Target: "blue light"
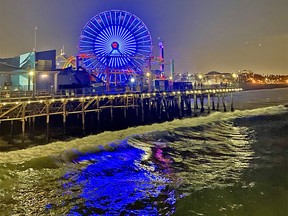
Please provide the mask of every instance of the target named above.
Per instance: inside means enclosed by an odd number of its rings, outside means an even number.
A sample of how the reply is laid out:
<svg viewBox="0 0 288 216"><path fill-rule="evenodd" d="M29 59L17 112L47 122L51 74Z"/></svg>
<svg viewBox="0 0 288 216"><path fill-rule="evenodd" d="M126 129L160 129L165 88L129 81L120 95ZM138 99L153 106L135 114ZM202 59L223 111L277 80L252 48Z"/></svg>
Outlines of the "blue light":
<svg viewBox="0 0 288 216"><path fill-rule="evenodd" d="M116 10L111 10L99 14L90 19L84 27L81 34L79 42L79 52L92 54L90 59L85 59L83 63L87 70L92 71L96 69L103 72L107 69L107 65L113 69L120 69L134 68L134 72L140 72L142 67L150 55L152 46L152 40L149 31L143 22L137 17L129 12ZM111 43L116 42L120 45L117 49L111 49ZM107 62L106 59L107 56L116 57ZM133 58L137 55L137 59ZM145 44L143 41L145 38Z"/></svg>
<svg viewBox="0 0 288 216"><path fill-rule="evenodd" d="M129 145L124 140L119 147L112 146L114 150L88 154L79 156L74 162L78 168L73 169L63 177L68 181L62 186L68 191L79 192L77 199L81 200L81 204L74 203L69 215L76 215L80 212L87 211L102 215L118 215L122 214L129 215L159 215L156 203L156 198L162 197L158 202L168 207L173 211L175 203L175 190L167 190L170 181L166 177L162 177L163 173L155 171L157 169L155 164L142 164L142 158L145 153L143 150L135 148ZM138 206L141 202L141 209ZM155 199L155 203L150 201Z"/></svg>

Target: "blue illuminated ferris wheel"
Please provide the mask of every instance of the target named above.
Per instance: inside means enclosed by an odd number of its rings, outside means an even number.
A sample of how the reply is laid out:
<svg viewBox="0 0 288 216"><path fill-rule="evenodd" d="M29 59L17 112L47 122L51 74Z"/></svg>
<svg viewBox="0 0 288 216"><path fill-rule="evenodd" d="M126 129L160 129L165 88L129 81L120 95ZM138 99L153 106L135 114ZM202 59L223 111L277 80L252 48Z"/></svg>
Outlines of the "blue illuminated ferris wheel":
<svg viewBox="0 0 288 216"><path fill-rule="evenodd" d="M136 73L140 74L151 53L152 45L151 37L149 31L144 23L136 16L128 12L120 10L111 10L100 13L89 20L82 30L79 42L79 51L80 55L86 55L87 57L83 59L84 67L89 71L97 72L99 78L104 79L106 75L105 71L109 70L111 73L111 80L117 80L121 82L127 80L131 73Z"/></svg>

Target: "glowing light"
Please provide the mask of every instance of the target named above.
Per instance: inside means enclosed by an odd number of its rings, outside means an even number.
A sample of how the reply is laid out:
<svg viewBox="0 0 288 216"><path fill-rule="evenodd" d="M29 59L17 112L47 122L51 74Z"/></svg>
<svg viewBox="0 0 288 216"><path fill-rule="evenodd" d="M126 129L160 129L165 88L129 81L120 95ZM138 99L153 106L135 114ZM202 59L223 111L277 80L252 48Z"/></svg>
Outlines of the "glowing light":
<svg viewBox="0 0 288 216"><path fill-rule="evenodd" d="M133 84L135 82L135 78L132 77L130 80Z"/></svg>
<svg viewBox="0 0 288 216"><path fill-rule="evenodd" d="M149 30L139 18L128 12L117 10L109 10L101 13L93 17L87 22L82 31L79 41L79 54L87 54L87 58L83 59L83 64L87 69L100 71L97 75L98 78L106 80L106 73L102 72L108 68L111 69L129 70L133 67L133 73L140 72L142 67L151 53L152 42ZM110 74L110 82L115 81L124 83L129 79L129 75L124 72L117 74Z"/></svg>
<svg viewBox="0 0 288 216"><path fill-rule="evenodd" d="M49 76L46 74L42 74L41 77L43 79L45 79Z"/></svg>
<svg viewBox="0 0 288 216"><path fill-rule="evenodd" d="M33 70L29 71L29 75L32 76L36 75L35 74L35 71L31 71Z"/></svg>
<svg viewBox="0 0 288 216"><path fill-rule="evenodd" d="M80 155L75 158L76 164L86 164L80 169L70 169L63 177L67 183L63 184L63 190L72 191L77 188L81 187L81 192L79 196L86 201L85 204L91 206L96 209L100 209L108 215L115 215L115 212L120 212L124 209L140 200L145 200L151 197L151 193L154 198L166 193L168 195L168 199L164 201L166 206L170 202L175 202L175 193L169 189L168 192L165 191L166 187L169 183L169 179L155 172L149 171L156 168L156 165L152 164L148 168L140 166L140 162L145 152L141 149L136 148L129 146L124 142L113 151L104 151L92 154ZM137 211L138 215L159 215L157 208L152 208L148 205L141 210ZM167 163L160 148L155 151L155 157L163 163ZM77 208L71 208L69 215L77 215ZM93 175L87 175L87 173L93 173Z"/></svg>

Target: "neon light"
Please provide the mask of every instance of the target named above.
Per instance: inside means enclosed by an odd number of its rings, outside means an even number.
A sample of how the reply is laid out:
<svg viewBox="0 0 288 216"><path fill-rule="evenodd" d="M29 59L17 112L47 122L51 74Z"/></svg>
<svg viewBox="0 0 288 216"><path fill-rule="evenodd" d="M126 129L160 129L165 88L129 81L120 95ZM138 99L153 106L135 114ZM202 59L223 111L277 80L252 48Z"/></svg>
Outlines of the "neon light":
<svg viewBox="0 0 288 216"><path fill-rule="evenodd" d="M106 69L107 61L105 56L114 57L108 61L109 70L114 70L123 71L122 69L132 68L136 71L140 71L143 65L150 55L152 44L151 37L149 31L143 22L137 17L129 12L117 10L109 10L101 13L95 16L87 22L82 31L79 42L79 53L89 53L90 61L87 60L83 61L84 67L90 71L102 69ZM143 56L143 58L136 59L135 56ZM101 73L105 73L105 71L99 71L99 78ZM119 74L114 76L119 76ZM117 80L121 80L116 78L115 78Z"/></svg>
<svg viewBox="0 0 288 216"><path fill-rule="evenodd" d="M133 204L141 202L146 203L142 207L131 211L130 213L136 213L136 215L159 215L160 213L153 203L150 204L145 201L148 199L155 199L162 196L161 204L167 206L172 213L175 209L175 203L176 199L175 192L172 188L168 187L170 182L161 172L153 171L149 171L159 169L156 164L152 163L148 165L143 166L142 162L142 158L145 153L144 151L128 145L125 140L117 147L115 146L113 151L104 151L83 155L79 155L74 161L75 166L63 176L65 180L63 184L64 194L69 194L69 191L73 191L73 196L77 195L77 199L83 199L81 206L78 205L76 201L71 200L69 205L73 206L70 210L69 215L77 215L80 209L89 211L96 210L102 215L120 215L124 212L129 215L129 209ZM161 152L157 152L157 157L161 157Z"/></svg>

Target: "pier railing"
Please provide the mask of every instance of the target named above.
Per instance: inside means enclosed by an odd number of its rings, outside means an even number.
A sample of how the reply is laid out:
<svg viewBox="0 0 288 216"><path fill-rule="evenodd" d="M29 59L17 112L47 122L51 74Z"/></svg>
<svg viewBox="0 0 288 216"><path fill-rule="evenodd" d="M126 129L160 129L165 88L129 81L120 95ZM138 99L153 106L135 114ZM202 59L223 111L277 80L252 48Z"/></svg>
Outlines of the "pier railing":
<svg viewBox="0 0 288 216"><path fill-rule="evenodd" d="M63 89L57 91L51 90L39 90L35 91L31 90L12 90L8 89L6 90L0 89L0 102L19 100L24 100L49 98L53 97L57 98L74 96L77 97L91 95L89 96L102 95L124 94L127 93L148 93L148 91L139 91L134 88L115 88L107 92L104 88L100 87L89 87L85 88ZM227 87L221 86L213 86L212 88L209 86L205 86L201 87L192 88L187 91L203 90L232 89L239 89L238 86L231 86ZM168 92L179 91L179 90L166 91ZM188 90L180 90L181 92ZM160 92L158 91L152 91L155 92Z"/></svg>
<svg viewBox="0 0 288 216"><path fill-rule="evenodd" d="M94 111L99 111L106 108L112 108L130 106L127 101L133 101L131 103L133 107L142 105L137 100L147 98L153 101L156 100L168 100L168 98L178 100L183 100L188 98L190 101L194 99L194 103L197 102L198 97L200 101L207 97L207 105L209 109L211 106L211 98L218 97L218 106L220 97L225 105L224 100L228 93L231 93L231 98L233 92L241 91L243 89L237 88L202 89L178 91L167 91L145 92L130 91L128 92L97 92L90 88L89 91L86 89L82 89L82 91L74 91L76 90L53 92L39 92L35 95L31 92L26 91L24 92L18 92L15 94L11 93L9 97L1 97L0 104L0 121L23 120L31 117L42 116L46 116L60 114L66 115L74 113L82 113ZM67 107L72 107L76 106L76 109L69 110ZM202 109L205 107L202 104ZM99 104L96 107L95 104ZM79 107L83 107L80 110Z"/></svg>

